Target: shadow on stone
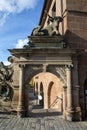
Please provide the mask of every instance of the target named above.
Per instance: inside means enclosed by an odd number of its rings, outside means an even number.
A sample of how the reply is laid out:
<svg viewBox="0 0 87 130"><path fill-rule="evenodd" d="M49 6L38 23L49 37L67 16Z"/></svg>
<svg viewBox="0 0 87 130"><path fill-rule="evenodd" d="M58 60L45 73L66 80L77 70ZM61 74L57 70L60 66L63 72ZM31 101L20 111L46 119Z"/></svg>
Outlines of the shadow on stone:
<svg viewBox="0 0 87 130"><path fill-rule="evenodd" d="M55 111L49 110L45 110L47 109L43 110L45 109L36 109L34 110L29 113L29 117L35 117L33 118L44 117L49 117L52 116L50 117L55 116L62 116L63 115L62 112Z"/></svg>

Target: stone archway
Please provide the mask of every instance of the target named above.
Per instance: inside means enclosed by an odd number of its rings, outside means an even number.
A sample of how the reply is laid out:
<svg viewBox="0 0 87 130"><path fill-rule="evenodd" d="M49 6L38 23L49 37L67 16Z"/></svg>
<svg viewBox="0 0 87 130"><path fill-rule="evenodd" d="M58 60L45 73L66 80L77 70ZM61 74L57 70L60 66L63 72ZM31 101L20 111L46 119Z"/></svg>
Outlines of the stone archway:
<svg viewBox="0 0 87 130"><path fill-rule="evenodd" d="M51 74L54 80L49 83L48 88L48 93L47 91L48 95L48 109L55 109L60 112L64 111L63 110L63 87L60 80L59 81L58 77L54 76L56 75Z"/></svg>
<svg viewBox="0 0 87 130"><path fill-rule="evenodd" d="M49 108L48 105L48 97L49 94L50 96L52 100L52 94L55 93L54 90L55 87L56 94L58 101L56 102L58 102L57 106L59 107L54 107L60 112L62 112L63 102L63 86L67 84L65 83L71 82L69 81L70 79L70 70L68 66L66 71L66 69L65 66L58 65L56 66L57 65L51 66L53 65L49 66L35 65L26 65L26 67L20 71L21 79L22 82L19 83L21 83L20 85L20 89L19 93L21 93L20 100L19 98L19 103L18 110L20 110L20 111L17 112L21 112L20 107L21 106L23 105L25 107L24 104L25 100L24 102L25 98L24 100L23 95L24 90L23 92L24 87L23 89L23 84L27 85L32 78L33 77L36 75L36 78L40 72L41 73L45 75L43 77L44 81L44 82L41 81L43 81L42 79L40 80L39 81L43 83L44 88L44 109L48 109ZM48 91L49 85L52 80L55 84L54 83L52 87L51 85L52 88L49 89L50 90L50 94L47 93L49 92ZM66 79L66 76L68 73L69 77L69 78ZM69 102L68 106L71 105L71 102ZM24 110L27 110L27 106L23 111L24 113ZM71 97L71 92L67 97L70 95ZM22 99L23 97L24 101L23 99L23 103L21 99ZM58 85L56 81L57 80L58 81ZM38 85L38 89L39 87L41 85ZM54 82L54 79L56 79L56 80ZM71 99L68 100L71 101ZM19 104L21 103L22 105ZM41 78L41 74L40 77ZM27 91L26 89L25 91ZM25 97L25 94L24 95Z"/></svg>
<svg viewBox="0 0 87 130"><path fill-rule="evenodd" d="M42 72L40 73L39 73L33 76L35 77L33 77L35 86L36 89L38 85L38 91L35 89L36 90L38 94L37 97L38 95L42 96L42 100L40 101L39 99L38 102L40 104L37 104L43 106L44 109L48 109L50 108L55 109L59 109L59 111L62 111L63 101L62 103L63 99L63 83L61 81L56 75L49 72ZM54 102L55 104L53 107Z"/></svg>
<svg viewBox="0 0 87 130"><path fill-rule="evenodd" d="M54 83L53 82L52 80L49 84L48 91L48 108L52 107L51 106L51 90Z"/></svg>

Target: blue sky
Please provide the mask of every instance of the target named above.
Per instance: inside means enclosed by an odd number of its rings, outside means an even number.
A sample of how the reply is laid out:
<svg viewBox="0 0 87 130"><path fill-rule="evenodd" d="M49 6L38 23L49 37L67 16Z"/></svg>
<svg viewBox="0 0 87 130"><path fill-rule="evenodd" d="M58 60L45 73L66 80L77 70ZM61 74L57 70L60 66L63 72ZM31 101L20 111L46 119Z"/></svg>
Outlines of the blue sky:
<svg viewBox="0 0 87 130"><path fill-rule="evenodd" d="M30 35L34 27L38 26L40 18L43 5L44 0L0 0L0 62L3 61L6 65L8 64L7 59L11 54L9 53L8 49L19 48L21 48L25 43L26 45L27 41L28 41L27 36Z"/></svg>

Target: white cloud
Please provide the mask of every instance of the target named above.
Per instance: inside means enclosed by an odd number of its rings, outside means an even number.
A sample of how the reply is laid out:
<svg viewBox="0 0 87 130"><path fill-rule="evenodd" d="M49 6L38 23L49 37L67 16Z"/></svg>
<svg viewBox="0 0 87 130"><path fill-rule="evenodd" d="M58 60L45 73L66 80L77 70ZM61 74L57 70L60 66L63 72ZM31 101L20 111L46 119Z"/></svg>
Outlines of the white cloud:
<svg viewBox="0 0 87 130"><path fill-rule="evenodd" d="M39 0L0 0L0 20L1 18L0 22L0 26L2 26L3 25L5 21L7 16L12 13L21 13L23 10L28 9L33 9L36 5ZM1 17L2 14L2 19Z"/></svg>
<svg viewBox="0 0 87 130"><path fill-rule="evenodd" d="M28 39L19 39L16 45L16 48L21 48L25 45L29 45L26 43L28 43Z"/></svg>
<svg viewBox="0 0 87 130"><path fill-rule="evenodd" d="M4 65L7 65L5 66L12 64L8 61L3 61Z"/></svg>
<svg viewBox="0 0 87 130"><path fill-rule="evenodd" d="M8 17L8 13L5 13L1 15L0 18L0 26L3 26L5 22L7 17Z"/></svg>
<svg viewBox="0 0 87 130"><path fill-rule="evenodd" d="M10 13L17 12L15 13L23 11L25 9L30 9L34 8L39 0L0 0L0 11L2 12L6 12Z"/></svg>
<svg viewBox="0 0 87 130"><path fill-rule="evenodd" d="M6 59L7 52L0 50L0 62L3 62L5 66L6 65L10 65L11 63L7 60Z"/></svg>

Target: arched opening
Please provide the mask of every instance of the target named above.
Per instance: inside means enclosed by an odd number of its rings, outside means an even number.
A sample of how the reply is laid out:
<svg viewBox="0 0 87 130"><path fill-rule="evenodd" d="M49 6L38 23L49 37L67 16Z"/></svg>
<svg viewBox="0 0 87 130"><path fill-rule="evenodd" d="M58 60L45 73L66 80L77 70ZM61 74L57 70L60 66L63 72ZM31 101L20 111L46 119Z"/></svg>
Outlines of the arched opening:
<svg viewBox="0 0 87 130"><path fill-rule="evenodd" d="M84 85L84 96L85 108L85 116L87 119L87 80L86 78Z"/></svg>
<svg viewBox="0 0 87 130"><path fill-rule="evenodd" d="M43 87L43 83L41 81L40 86L40 107L41 105L43 109L44 106L44 94Z"/></svg>
<svg viewBox="0 0 87 130"><path fill-rule="evenodd" d="M52 109L56 110L61 113L62 113L63 109L63 90L62 85L59 79L57 79L59 78L54 75L52 75L52 76L54 80L52 82L51 80L48 86L48 109Z"/></svg>
<svg viewBox="0 0 87 130"><path fill-rule="evenodd" d="M49 84L48 93L48 108L51 108L51 91L53 83L53 82L52 80Z"/></svg>
<svg viewBox="0 0 87 130"><path fill-rule="evenodd" d="M34 86L35 91L34 89L35 93L36 97L38 94L38 82L35 82L35 88Z"/></svg>
<svg viewBox="0 0 87 130"><path fill-rule="evenodd" d="M33 77L32 78L29 82L29 105L32 105L32 109L39 109L44 108L44 94L43 81L43 73L40 73L38 74ZM40 77L41 75L41 79Z"/></svg>
<svg viewBox="0 0 87 130"><path fill-rule="evenodd" d="M62 102L62 96L63 92L62 83L61 81L56 75L49 72L43 72L39 73L33 76L31 80L30 79L29 84L33 87L31 88L35 89L35 90L31 92L35 92L33 100L30 100L30 97L29 99L29 103L31 107L32 105L31 109L28 110L32 113L30 114L33 115L38 111L38 108L40 113L42 112L42 114L45 110L47 113L47 108L49 112L55 112L53 113L57 112L62 114L61 111L62 111L61 106L63 105ZM33 85L34 82L34 87ZM44 110L41 109L43 108Z"/></svg>

